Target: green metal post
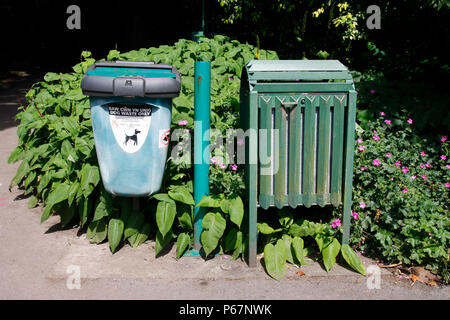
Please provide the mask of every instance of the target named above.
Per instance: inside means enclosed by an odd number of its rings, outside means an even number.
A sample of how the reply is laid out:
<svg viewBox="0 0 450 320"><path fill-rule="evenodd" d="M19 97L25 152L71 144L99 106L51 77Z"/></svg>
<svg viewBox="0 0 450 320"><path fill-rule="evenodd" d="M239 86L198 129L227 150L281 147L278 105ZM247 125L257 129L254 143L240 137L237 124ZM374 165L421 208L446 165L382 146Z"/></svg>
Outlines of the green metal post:
<svg viewBox="0 0 450 320"><path fill-rule="evenodd" d="M349 93L349 97L347 121L346 143L345 154L344 181L344 189L343 212L343 229L342 244L349 244L350 226L350 219L352 200L352 182L353 170L355 135L356 105L356 91L352 89Z"/></svg>
<svg viewBox="0 0 450 320"><path fill-rule="evenodd" d="M209 172L210 152L209 154L210 141L209 134L205 138L205 133L209 133L210 125L210 62L195 62L195 72L194 77L195 81L194 112L194 200L195 204L199 203L202 197L209 194ZM202 231L202 221L207 208L195 207L194 212L194 250L198 251L202 248L200 238Z"/></svg>

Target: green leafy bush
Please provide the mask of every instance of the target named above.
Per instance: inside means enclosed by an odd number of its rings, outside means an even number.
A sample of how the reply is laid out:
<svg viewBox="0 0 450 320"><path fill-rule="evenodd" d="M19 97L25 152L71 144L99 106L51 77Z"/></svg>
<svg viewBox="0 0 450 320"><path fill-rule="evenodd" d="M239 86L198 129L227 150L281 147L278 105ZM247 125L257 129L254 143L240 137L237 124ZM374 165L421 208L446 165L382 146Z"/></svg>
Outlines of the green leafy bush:
<svg viewBox="0 0 450 320"><path fill-rule="evenodd" d="M86 237L96 244L108 240L112 252L116 251L122 241L127 241L134 247L142 243L155 231L157 254L175 238L177 239L177 257L181 256L192 244L193 215L192 182L192 168L189 162L177 162L169 157L161 193L149 200L143 211L134 212L131 199L111 196L102 187L94 145L88 97L84 96L80 87L81 80L88 67L95 62L89 52L83 52L81 62L73 67L74 72L66 74L47 73L43 81L36 83L26 95L28 106L20 108L16 118L20 121L17 132L19 139L18 145L9 157L9 162L22 161L9 187L20 186L29 197L29 208L34 207L40 203L44 206L41 222L56 214L60 215L62 226L74 223L87 228ZM217 34L214 39L202 38L197 42L181 39L172 46L161 46L157 48L144 48L124 53L114 50L109 52L107 60L132 60L171 64L179 70L182 77L181 95L173 100L173 114L172 123L174 128L184 128L187 134L193 127L194 93L194 61L211 61L211 126L221 130L237 127L238 121L240 75L244 64L257 56L261 59L278 59L275 52L258 49ZM241 173L228 169L212 170L211 177L219 189L223 174L232 182L234 193L242 189ZM188 149L184 156L188 161L192 154ZM208 221L215 225L209 215L204 227L208 229Z"/></svg>
<svg viewBox="0 0 450 320"><path fill-rule="evenodd" d="M367 129L358 131L355 155L355 164L353 197L354 205L352 214L353 226L350 240L369 256L378 257L390 262L401 262L407 265L425 265L428 269L441 275L448 281L449 242L450 238L449 192L450 182L449 147L446 136L419 137L415 133L415 123L405 112L398 117L382 112L374 120L369 120L366 124Z"/></svg>

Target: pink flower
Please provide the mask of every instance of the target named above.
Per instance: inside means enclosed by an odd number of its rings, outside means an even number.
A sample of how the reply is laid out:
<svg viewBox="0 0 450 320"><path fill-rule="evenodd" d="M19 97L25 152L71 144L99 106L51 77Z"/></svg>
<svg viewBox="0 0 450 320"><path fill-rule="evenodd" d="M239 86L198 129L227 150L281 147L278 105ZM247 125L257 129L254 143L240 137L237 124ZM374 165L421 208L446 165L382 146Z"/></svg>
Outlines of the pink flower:
<svg viewBox="0 0 450 320"><path fill-rule="evenodd" d="M226 169L227 167L227 165L222 163L221 165L220 163L220 168L222 169Z"/></svg>
<svg viewBox="0 0 450 320"><path fill-rule="evenodd" d="M405 188L401 191L404 193L408 192L408 188Z"/></svg>
<svg viewBox="0 0 450 320"><path fill-rule="evenodd" d="M360 208L363 209L367 206L366 205L364 202L360 202Z"/></svg>
<svg viewBox="0 0 450 320"><path fill-rule="evenodd" d="M367 169L368 168L363 167L365 166L360 166L360 169L363 171Z"/></svg>
<svg viewBox="0 0 450 320"><path fill-rule="evenodd" d="M411 118L407 120L408 124L413 124L413 120Z"/></svg>
<svg viewBox="0 0 450 320"><path fill-rule="evenodd" d="M450 187L450 183L448 182L446 182L445 185L445 187L449 188Z"/></svg>
<svg viewBox="0 0 450 320"><path fill-rule="evenodd" d="M217 162L217 161L214 157L210 159L210 161L212 164L216 164Z"/></svg>
<svg viewBox="0 0 450 320"><path fill-rule="evenodd" d="M357 142L358 143L362 143L363 141L361 138L357 139L356 143Z"/></svg>
<svg viewBox="0 0 450 320"><path fill-rule="evenodd" d="M447 164L446 167L446 169L450 169L450 165Z"/></svg>
<svg viewBox="0 0 450 320"><path fill-rule="evenodd" d="M188 129L187 128L185 132L188 133L191 131Z"/></svg>
<svg viewBox="0 0 450 320"><path fill-rule="evenodd" d="M380 112L381 117L382 116L385 116L385 113L384 112Z"/></svg>
<svg viewBox="0 0 450 320"><path fill-rule="evenodd" d="M414 174L412 177L411 175L411 179L414 179L412 180L416 179L416 177Z"/></svg>
<svg viewBox="0 0 450 320"><path fill-rule="evenodd" d="M402 172L406 174L409 170L408 167L404 166L403 168L402 166Z"/></svg>
<svg viewBox="0 0 450 320"><path fill-rule="evenodd" d="M427 176L425 174L420 177L425 180L426 178L427 180Z"/></svg>
<svg viewBox="0 0 450 320"><path fill-rule="evenodd" d="M401 166L401 162L400 161L396 161L395 164L396 167L400 167Z"/></svg>
<svg viewBox="0 0 450 320"><path fill-rule="evenodd" d="M380 140L380 137L378 135L374 135L376 136L373 136L373 139L376 141Z"/></svg>
<svg viewBox="0 0 450 320"><path fill-rule="evenodd" d="M426 164L425 162L425 167L430 168L431 166L429 162L427 162Z"/></svg>
<svg viewBox="0 0 450 320"><path fill-rule="evenodd" d="M179 122L178 120L178 125L182 126L183 125L187 125L188 123L188 121L186 120L180 120Z"/></svg>
<svg viewBox="0 0 450 320"><path fill-rule="evenodd" d="M341 226L341 222L340 219L338 219L334 220L331 224L332 228L335 229L337 227Z"/></svg>
<svg viewBox="0 0 450 320"><path fill-rule="evenodd" d="M420 154L422 155L420 156L426 156L425 152L422 151Z"/></svg>
<svg viewBox="0 0 450 320"><path fill-rule="evenodd" d="M447 140L447 136L443 136L441 139L441 142L445 142Z"/></svg>
<svg viewBox="0 0 450 320"><path fill-rule="evenodd" d="M446 158L446 155L441 155L441 157L439 157L443 160L446 160L447 156Z"/></svg>
<svg viewBox="0 0 450 320"><path fill-rule="evenodd" d="M425 168L425 165L424 164L420 164L421 169L422 168Z"/></svg>
<svg viewBox="0 0 450 320"><path fill-rule="evenodd" d="M356 220L358 220L359 216L360 215L356 212L351 211L351 216Z"/></svg>
<svg viewBox="0 0 450 320"><path fill-rule="evenodd" d="M391 154L389 152L385 154L386 159L387 158L390 158L391 156Z"/></svg>
<svg viewBox="0 0 450 320"><path fill-rule="evenodd" d="M388 120L383 121L388 125L392 124L391 123L391 122L392 121Z"/></svg>
<svg viewBox="0 0 450 320"><path fill-rule="evenodd" d="M373 160L373 165L375 166L379 166L381 163L381 161L377 158L378 159Z"/></svg>
<svg viewBox="0 0 450 320"><path fill-rule="evenodd" d="M228 80L231 81L233 80L233 77L228 77Z"/></svg>
<svg viewBox="0 0 450 320"><path fill-rule="evenodd" d="M359 145L358 148L359 151L363 151L367 148L365 146L361 145Z"/></svg>
<svg viewBox="0 0 450 320"><path fill-rule="evenodd" d="M232 164L232 169L233 171L237 171L238 165L234 164L233 166Z"/></svg>
<svg viewBox="0 0 450 320"><path fill-rule="evenodd" d="M377 130L373 130L373 133L377 133Z"/></svg>
<svg viewBox="0 0 450 320"><path fill-rule="evenodd" d="M371 94L375 94L376 92L376 90L372 89L370 91Z"/></svg>
<svg viewBox="0 0 450 320"><path fill-rule="evenodd" d="M392 177L389 179L392 181L395 179Z"/></svg>

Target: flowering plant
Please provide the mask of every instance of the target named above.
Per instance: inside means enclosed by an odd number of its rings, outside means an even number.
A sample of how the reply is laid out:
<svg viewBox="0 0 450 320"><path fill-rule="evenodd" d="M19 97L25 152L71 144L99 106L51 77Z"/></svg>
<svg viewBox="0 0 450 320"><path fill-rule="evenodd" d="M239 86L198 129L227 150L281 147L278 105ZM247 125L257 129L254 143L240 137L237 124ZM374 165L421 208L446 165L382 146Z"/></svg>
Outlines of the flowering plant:
<svg viewBox="0 0 450 320"><path fill-rule="evenodd" d="M447 267L449 258L450 218L448 207L450 181L449 146L445 135L438 135L422 138L416 135L413 121L405 113L397 119L387 119L393 116L383 112L378 118L368 122L366 130L358 132L355 154L353 189L353 210L358 211L357 220L352 210L352 224L351 241L359 247L361 251L390 262L401 262L406 265L423 264L429 269L442 275L447 282L449 277ZM358 141L364 141L365 148L362 152L358 146ZM375 130L377 138L373 138Z"/></svg>

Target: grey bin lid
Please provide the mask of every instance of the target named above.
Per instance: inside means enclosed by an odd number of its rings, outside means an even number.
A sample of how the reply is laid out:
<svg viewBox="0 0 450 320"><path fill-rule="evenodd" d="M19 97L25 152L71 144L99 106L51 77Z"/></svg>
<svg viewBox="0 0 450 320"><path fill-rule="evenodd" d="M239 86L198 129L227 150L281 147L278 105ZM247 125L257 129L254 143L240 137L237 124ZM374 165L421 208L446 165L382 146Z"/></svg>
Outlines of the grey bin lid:
<svg viewBox="0 0 450 320"><path fill-rule="evenodd" d="M98 62L89 67L81 82L81 87L84 94L90 96L99 96L103 97L112 96L128 96L158 98L173 98L178 96L181 88L181 78L179 72L175 67L165 64L156 64L152 62L122 61L116 61L112 62Z"/></svg>

